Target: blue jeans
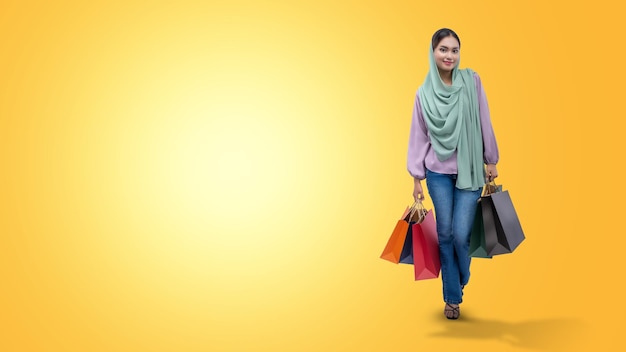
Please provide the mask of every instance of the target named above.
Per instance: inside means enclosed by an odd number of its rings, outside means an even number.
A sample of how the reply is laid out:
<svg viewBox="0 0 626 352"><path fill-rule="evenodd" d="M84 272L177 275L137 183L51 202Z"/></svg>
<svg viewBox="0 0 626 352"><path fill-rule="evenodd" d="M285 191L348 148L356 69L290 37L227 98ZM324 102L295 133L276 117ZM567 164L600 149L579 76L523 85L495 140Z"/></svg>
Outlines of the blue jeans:
<svg viewBox="0 0 626 352"><path fill-rule="evenodd" d="M457 304L462 302L462 291L461 286L468 283L470 275L469 237L473 223L478 201L481 193L480 189L475 191L463 190L456 188L456 175L436 173L426 169L426 181L429 194L432 198L435 211L438 236L440 253L443 290L443 298L446 303Z"/></svg>

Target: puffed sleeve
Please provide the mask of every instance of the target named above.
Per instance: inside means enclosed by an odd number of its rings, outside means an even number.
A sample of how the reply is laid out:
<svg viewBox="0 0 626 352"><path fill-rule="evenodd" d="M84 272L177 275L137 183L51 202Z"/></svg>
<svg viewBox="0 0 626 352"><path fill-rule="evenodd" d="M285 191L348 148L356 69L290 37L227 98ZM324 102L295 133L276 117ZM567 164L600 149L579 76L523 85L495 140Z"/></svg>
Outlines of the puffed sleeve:
<svg viewBox="0 0 626 352"><path fill-rule="evenodd" d="M425 179L425 162L426 155L430 146L430 142L425 122L423 116L419 98L419 90L415 97L415 101L412 116L412 121L410 131L407 160L407 170L412 177L422 180Z"/></svg>
<svg viewBox="0 0 626 352"><path fill-rule="evenodd" d="M499 160L499 151L490 117L490 113L485 92L483 88L482 83L478 74L474 72L474 76L478 97L480 118L481 124L483 143L483 148L484 152L483 156L485 164L497 164Z"/></svg>

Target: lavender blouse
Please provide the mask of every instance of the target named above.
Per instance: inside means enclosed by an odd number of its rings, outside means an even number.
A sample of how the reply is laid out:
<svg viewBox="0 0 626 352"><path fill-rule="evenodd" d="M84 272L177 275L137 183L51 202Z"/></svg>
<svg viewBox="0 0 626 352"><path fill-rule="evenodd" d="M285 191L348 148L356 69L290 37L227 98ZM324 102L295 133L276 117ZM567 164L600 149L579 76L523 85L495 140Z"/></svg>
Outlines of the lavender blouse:
<svg viewBox="0 0 626 352"><path fill-rule="evenodd" d="M439 161L431 145L430 139L425 121L423 115L419 97L419 93L416 93L415 102L412 117L412 121L409 140L407 163L407 168L410 175L420 180L425 179L425 169L444 174L457 174L457 154L456 152L448 159L444 161ZM497 144L491 122L486 96L484 92L480 78L475 72L474 77L478 96L479 110L483 143L483 161L487 164L497 164L499 157L499 153Z"/></svg>

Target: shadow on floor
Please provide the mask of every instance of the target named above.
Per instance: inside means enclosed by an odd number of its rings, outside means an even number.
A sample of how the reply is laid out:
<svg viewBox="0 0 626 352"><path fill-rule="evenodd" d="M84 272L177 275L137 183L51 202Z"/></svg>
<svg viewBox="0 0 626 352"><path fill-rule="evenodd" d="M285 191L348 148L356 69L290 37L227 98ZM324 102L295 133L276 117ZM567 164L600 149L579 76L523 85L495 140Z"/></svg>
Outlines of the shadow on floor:
<svg viewBox="0 0 626 352"><path fill-rule="evenodd" d="M438 312L435 320L442 322L440 331L435 331L426 336L438 338L450 338L484 340L493 340L508 344L515 347L532 349L547 350L562 349L566 350L571 346L576 346L577 341L581 341L587 330L585 324L579 320L566 318L560 319L554 319L534 320L518 322L510 322L480 319L472 316L471 312L462 311L461 319L455 321L446 319L443 314Z"/></svg>

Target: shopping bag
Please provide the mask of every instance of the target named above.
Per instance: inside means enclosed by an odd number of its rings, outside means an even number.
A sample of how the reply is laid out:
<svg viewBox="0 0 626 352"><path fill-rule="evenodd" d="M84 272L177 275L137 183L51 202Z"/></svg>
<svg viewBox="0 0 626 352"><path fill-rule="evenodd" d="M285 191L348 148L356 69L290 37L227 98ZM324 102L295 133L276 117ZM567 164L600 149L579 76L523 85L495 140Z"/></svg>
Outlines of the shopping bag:
<svg viewBox="0 0 626 352"><path fill-rule="evenodd" d="M415 204L409 208L405 212L400 220L398 220L394 228L380 257L382 259L398 264L400 260L400 258L404 245L408 231L411 218L415 211Z"/></svg>
<svg viewBox="0 0 626 352"><path fill-rule="evenodd" d="M432 209L427 211L422 220L411 225L412 235L413 255L415 280L420 280L438 278L441 267L438 238L435 219Z"/></svg>
<svg viewBox="0 0 626 352"><path fill-rule="evenodd" d="M481 204L481 200L479 198L477 205L476 213L474 221L470 235L469 257L487 258L491 258L493 257L487 254L487 249L485 239L485 231L483 221Z"/></svg>
<svg viewBox="0 0 626 352"><path fill-rule="evenodd" d="M488 255L492 256L494 255L512 253L525 238L523 230L508 191L501 190L482 196L480 200L485 236L485 243Z"/></svg>
<svg viewBox="0 0 626 352"><path fill-rule="evenodd" d="M415 205L415 209L408 222L409 224L408 229L405 240L400 257L399 263L408 264L413 264L413 235L412 237L413 229L413 224L417 223L422 222L427 212L425 208L421 204Z"/></svg>
<svg viewBox="0 0 626 352"><path fill-rule="evenodd" d="M405 239L401 253L399 263L406 264L413 264L413 254L412 225L416 223L409 221L407 233Z"/></svg>

